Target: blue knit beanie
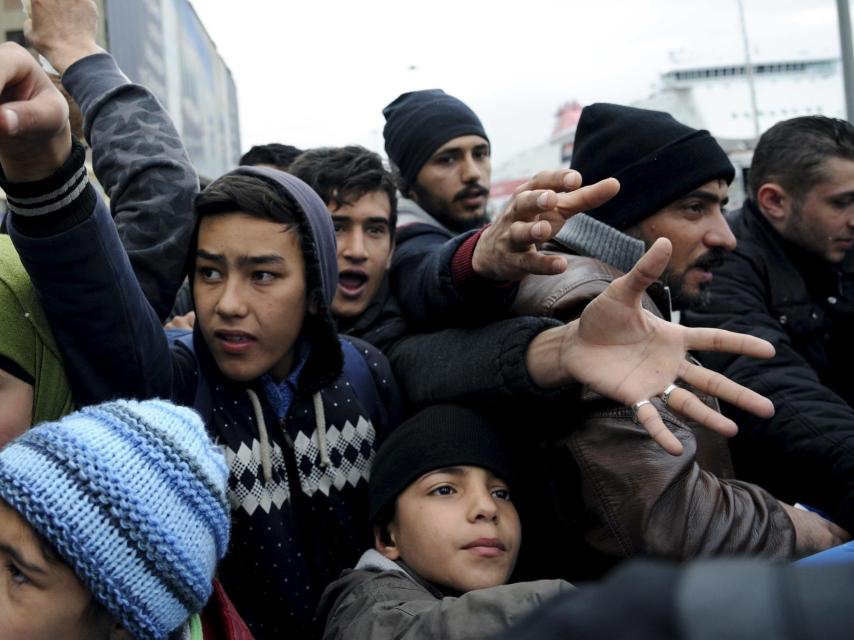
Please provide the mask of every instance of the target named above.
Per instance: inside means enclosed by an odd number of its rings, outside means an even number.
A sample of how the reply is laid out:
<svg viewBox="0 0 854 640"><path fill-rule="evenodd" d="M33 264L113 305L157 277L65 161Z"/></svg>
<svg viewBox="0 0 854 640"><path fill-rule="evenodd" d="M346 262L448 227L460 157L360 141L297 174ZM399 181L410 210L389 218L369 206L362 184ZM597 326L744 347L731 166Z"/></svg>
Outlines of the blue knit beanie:
<svg viewBox="0 0 854 640"><path fill-rule="evenodd" d="M414 184L422 167L437 149L452 139L466 135L477 135L488 141L485 131L477 115L463 102L439 89L433 89L403 93L383 110L386 122L383 132L386 152L390 160L398 169L402 177L410 184Z"/></svg>
<svg viewBox="0 0 854 640"><path fill-rule="evenodd" d="M0 498L18 512L65 560L99 603L136 638L146 640L164 639L203 607L211 594L214 572L227 547L229 536L229 510L226 497L228 471L222 454L210 440L197 413L158 399L144 402L116 401L84 409L57 422L44 423L28 431L0 451Z"/></svg>

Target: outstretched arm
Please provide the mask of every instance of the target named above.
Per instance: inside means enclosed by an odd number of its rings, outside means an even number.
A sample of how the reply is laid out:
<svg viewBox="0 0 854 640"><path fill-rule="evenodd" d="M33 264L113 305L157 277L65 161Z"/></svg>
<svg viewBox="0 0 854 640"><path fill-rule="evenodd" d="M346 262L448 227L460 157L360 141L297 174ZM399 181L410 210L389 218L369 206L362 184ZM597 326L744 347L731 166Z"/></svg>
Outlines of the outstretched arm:
<svg viewBox="0 0 854 640"><path fill-rule="evenodd" d="M593 185L581 187L581 176L574 170L542 172L520 187L495 223L477 232L453 237L446 229L433 225L415 223L398 227L397 244L391 270L392 287L408 320L424 329L440 329L476 320L489 321L508 310L515 296L515 282L528 274L555 274L566 268L565 259L541 253L538 246L556 235L567 218L579 212L602 204L617 193L619 186L615 179L607 179Z"/></svg>
<svg viewBox="0 0 854 640"><path fill-rule="evenodd" d="M648 399L663 394L677 379L706 393L760 417L770 417L775 412L772 403L766 398L718 374L690 362L685 356L689 350L727 352L758 358L771 358L775 349L767 342L755 337L714 329L688 328L664 320L643 309L641 303L644 291L659 278L669 260L672 248L668 239L660 238L628 274L614 281L586 307L580 318L564 326L546 331L535 339L529 351L529 369L535 382L545 388L565 385L573 380L586 385L598 393L626 405L637 405L637 419L664 449L674 455L682 454L683 446L664 424L656 408ZM684 416L726 435L733 435L738 431L734 422L704 404L690 391L678 387L667 396L669 407Z"/></svg>
<svg viewBox="0 0 854 640"><path fill-rule="evenodd" d="M198 178L179 136L164 108L148 89L130 82L116 65L112 57L96 45L97 8L93 0L41 0L32 4L32 17L24 25L27 40L62 74L62 83L81 108L84 118L84 132L91 147L95 174L109 197L111 210L120 236L141 287L162 321L168 316L184 275L185 262L194 224L193 201L198 191Z"/></svg>

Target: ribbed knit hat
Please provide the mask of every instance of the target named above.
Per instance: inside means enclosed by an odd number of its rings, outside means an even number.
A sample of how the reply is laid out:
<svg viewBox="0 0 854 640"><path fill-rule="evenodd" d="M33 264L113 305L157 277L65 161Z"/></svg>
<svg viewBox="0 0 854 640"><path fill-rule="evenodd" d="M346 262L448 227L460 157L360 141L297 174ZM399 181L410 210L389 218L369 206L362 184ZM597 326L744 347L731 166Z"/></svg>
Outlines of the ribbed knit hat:
<svg viewBox="0 0 854 640"><path fill-rule="evenodd" d="M439 89L432 89L403 93L382 110L386 120L383 132L386 152L389 158L409 184L414 184L420 170L433 153L446 142L463 135L477 135L489 141L478 116L463 102Z"/></svg>
<svg viewBox="0 0 854 640"><path fill-rule="evenodd" d="M229 510L226 497L228 471L222 454L210 440L197 413L157 399L145 402L117 401L84 409L56 422L39 425L19 437L0 452L0 497L52 546L94 596L133 637L145 640L164 639L204 606L210 595L215 567L226 551L229 537Z"/></svg>
<svg viewBox="0 0 854 640"><path fill-rule="evenodd" d="M478 413L463 407L451 405L435 405L422 410L393 430L380 447L372 464L369 486L370 521L374 522L386 506L395 500L407 487L424 474L440 468L459 465L469 465L487 469L513 487L514 471L510 447L496 427Z"/></svg>
<svg viewBox="0 0 854 640"><path fill-rule="evenodd" d="M733 166L716 140L705 130L697 130L677 122L669 113L598 102L583 109L576 132L571 167L581 173L585 184L592 184L608 177L617 177L621 186L619 193L600 207L587 211L589 215L617 229L625 229L641 221L711 180L722 179L731 184L735 174Z"/></svg>

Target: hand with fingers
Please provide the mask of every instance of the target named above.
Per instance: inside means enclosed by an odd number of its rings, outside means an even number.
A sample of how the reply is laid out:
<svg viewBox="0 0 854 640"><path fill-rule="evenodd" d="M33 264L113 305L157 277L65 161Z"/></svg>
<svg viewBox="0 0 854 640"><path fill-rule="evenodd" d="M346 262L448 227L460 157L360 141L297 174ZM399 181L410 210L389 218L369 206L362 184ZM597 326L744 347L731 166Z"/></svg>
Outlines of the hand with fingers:
<svg viewBox="0 0 854 640"><path fill-rule="evenodd" d="M582 177L577 171L565 170L543 172L519 187L508 205L493 224L485 229L478 241L472 259L473 270L483 277L497 281L516 281L528 274L550 275L560 273L567 267L563 257L542 254L537 246L552 239L560 230L567 219L573 215L602 205L616 195L620 184L613 178L603 180L595 184L581 187Z"/></svg>
<svg viewBox="0 0 854 640"><path fill-rule="evenodd" d="M95 0L32 0L28 18L24 24L24 33L28 43L43 55L60 74L80 58L104 51L97 45L96 38L98 19L98 10Z"/></svg>
<svg viewBox="0 0 854 640"><path fill-rule="evenodd" d="M71 137L68 116L68 104L36 61L25 49L14 43L0 43L0 160L7 179L19 182L39 180L53 174L65 161L71 152Z"/></svg>
<svg viewBox="0 0 854 640"><path fill-rule="evenodd" d="M669 322L643 309L640 303L645 290L660 277L669 260L672 248L668 240L660 237L628 274L615 280L589 304L578 319L564 326L547 330L532 341L525 359L534 382L545 388L561 386L574 380L590 387L593 391L634 408L637 418L659 445L673 455L681 455L683 448L678 439L668 430L649 398L660 395L673 411L725 435L734 435L737 430L735 423L705 404L691 392L674 384L678 380L708 394L761 417L770 417L775 412L771 401L717 373L690 362L685 356L689 350L730 352L759 358L772 358L775 350L770 343L754 337L711 328L689 328Z"/></svg>
<svg viewBox="0 0 854 640"><path fill-rule="evenodd" d="M852 540L850 534L839 526L816 513L780 502L793 524L796 534L796 555L805 556L820 552Z"/></svg>

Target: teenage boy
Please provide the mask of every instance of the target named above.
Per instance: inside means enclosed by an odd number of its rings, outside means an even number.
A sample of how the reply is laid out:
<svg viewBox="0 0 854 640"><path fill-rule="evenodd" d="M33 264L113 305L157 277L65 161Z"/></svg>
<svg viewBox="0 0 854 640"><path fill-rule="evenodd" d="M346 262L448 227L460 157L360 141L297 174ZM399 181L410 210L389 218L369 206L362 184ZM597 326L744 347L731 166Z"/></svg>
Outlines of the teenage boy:
<svg viewBox="0 0 854 640"><path fill-rule="evenodd" d="M336 237L339 280L331 308L341 332L359 334L377 321L388 297L387 271L390 265L394 248L394 235L397 221L396 192L391 174L385 169L379 156L360 146L312 149L303 153L292 165L289 172L309 184L326 204L331 214Z"/></svg>
<svg viewBox="0 0 854 640"><path fill-rule="evenodd" d="M385 440L375 459L370 482L371 521L374 525L374 547L364 554L355 568L330 585L324 593L318 616L326 621L325 640L380 640L403 637L414 639L490 637L510 625L514 620L556 594L573 588L566 581L554 580L509 584L522 542L521 520L514 501L517 479L509 445L487 420L469 409L448 405L438 405L425 409L405 422Z"/></svg>
<svg viewBox="0 0 854 640"><path fill-rule="evenodd" d="M191 250L193 290L198 319L193 337L169 346L160 324L139 289L109 216L86 180L81 146L72 142L55 89L29 54L15 45L3 45L1 70L8 102L0 112L0 161L6 174L3 183L12 210L11 235L41 297L69 369L76 401L83 406L116 397L166 397L197 408L225 453L230 467L229 495L234 521L233 544L219 574L257 638L308 635L321 586L355 561L354 550L364 546L367 527L367 474L377 433L393 425L397 394L384 356L368 345L339 341L329 309L337 281L334 233L326 206L308 186L292 176L265 168L242 168L214 182L195 203L199 220ZM72 194L50 206L40 206L52 194Z"/></svg>
<svg viewBox="0 0 854 640"><path fill-rule="evenodd" d="M3 587L0 591L0 640L161 640L179 638L198 640L251 640L251 636L219 585L212 583L217 565L228 547L230 515L226 495L228 471L221 451L211 442L196 412L161 401L119 401L88 408L52 423L39 424L0 450L0 559L3 569Z"/></svg>

